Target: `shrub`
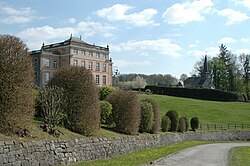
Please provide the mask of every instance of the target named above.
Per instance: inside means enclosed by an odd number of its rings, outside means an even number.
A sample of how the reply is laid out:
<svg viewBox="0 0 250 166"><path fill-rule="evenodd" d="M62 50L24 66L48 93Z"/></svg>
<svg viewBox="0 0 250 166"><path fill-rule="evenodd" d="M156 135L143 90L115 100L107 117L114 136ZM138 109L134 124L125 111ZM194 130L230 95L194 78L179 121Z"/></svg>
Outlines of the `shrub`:
<svg viewBox="0 0 250 166"><path fill-rule="evenodd" d="M186 128L186 121L184 117L180 117L179 120L179 129L181 133L183 133L187 131Z"/></svg>
<svg viewBox="0 0 250 166"><path fill-rule="evenodd" d="M161 123L160 114L158 106L156 102L152 99L143 99L142 102L147 102L151 104L152 104L154 116L152 117L154 117L153 124L151 132L154 133L154 134L159 132L160 131Z"/></svg>
<svg viewBox="0 0 250 166"><path fill-rule="evenodd" d="M169 131L169 130L171 126L171 121L168 116L163 116L162 119L161 123L161 127L163 132Z"/></svg>
<svg viewBox="0 0 250 166"><path fill-rule="evenodd" d="M113 122L116 124L115 129L120 132L127 134L135 134L138 132L140 123L140 104L136 94L129 91L125 91L117 90L112 93L107 97L107 101L111 103L113 108L111 118L112 116Z"/></svg>
<svg viewBox="0 0 250 166"><path fill-rule="evenodd" d="M98 131L100 127L100 108L96 84L94 81L93 76L90 70L86 70L85 68L72 66L65 68L61 68L52 78L49 82L50 87L52 85L60 87L64 89L65 95L67 98L65 110L66 110L67 119L69 123L66 127L70 129L75 132L82 134L86 136L95 135Z"/></svg>
<svg viewBox="0 0 250 166"><path fill-rule="evenodd" d="M187 117L183 117L185 121L186 129L187 132L189 128L189 121Z"/></svg>
<svg viewBox="0 0 250 166"><path fill-rule="evenodd" d="M151 90L150 89L146 89L145 92L146 94L150 95L151 94Z"/></svg>
<svg viewBox="0 0 250 166"><path fill-rule="evenodd" d="M66 99L64 96L64 91L62 88L56 87L46 87L42 89L41 89L39 93L39 104L41 109L40 110L41 117L45 124L46 124L48 131L49 132L57 125L62 122L63 118L65 118L65 114L64 112Z"/></svg>
<svg viewBox="0 0 250 166"><path fill-rule="evenodd" d="M101 100L105 100L109 94L113 92L115 89L111 87L107 86L102 86L104 87L98 87L98 92L100 101Z"/></svg>
<svg viewBox="0 0 250 166"><path fill-rule="evenodd" d="M112 106L109 102L102 100L104 101L100 101L101 118L101 123L105 124L109 123L107 121L110 116L112 113Z"/></svg>
<svg viewBox="0 0 250 166"><path fill-rule="evenodd" d="M197 128L198 130L199 125L199 121L198 117L193 117L190 122L192 130L195 131Z"/></svg>
<svg viewBox="0 0 250 166"><path fill-rule="evenodd" d="M179 118L178 112L174 110L171 110L167 112L166 115L167 116L170 118L171 122L171 126L170 131L175 132L177 131Z"/></svg>
<svg viewBox="0 0 250 166"><path fill-rule="evenodd" d="M147 102L141 102L141 119L140 128L140 132L150 132L152 129L153 123L153 119L154 117L152 104Z"/></svg>
<svg viewBox="0 0 250 166"><path fill-rule="evenodd" d="M33 89L34 87L34 73L33 69L32 60L27 50L28 50L25 44L18 38L14 36L8 35L0 35L0 116L0 133L9 134L19 134L25 130L25 131L29 130L31 119L33 118L34 110L34 104L35 94Z"/></svg>

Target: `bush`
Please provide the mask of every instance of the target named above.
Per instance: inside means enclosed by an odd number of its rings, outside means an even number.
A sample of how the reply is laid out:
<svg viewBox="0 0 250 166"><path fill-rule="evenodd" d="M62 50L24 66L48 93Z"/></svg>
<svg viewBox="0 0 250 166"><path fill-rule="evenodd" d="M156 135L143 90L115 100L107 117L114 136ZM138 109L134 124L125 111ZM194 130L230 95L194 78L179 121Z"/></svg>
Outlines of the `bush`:
<svg viewBox="0 0 250 166"><path fill-rule="evenodd" d="M34 73L33 69L32 60L28 52L27 53L28 48L26 46L19 38L9 35L0 35L0 116L0 133L9 134L18 134L24 131L29 130L30 124L34 114L34 101L35 97L34 88Z"/></svg>
<svg viewBox="0 0 250 166"><path fill-rule="evenodd" d="M146 89L145 92L145 93L149 95L153 93L151 91L150 89Z"/></svg>
<svg viewBox="0 0 250 166"><path fill-rule="evenodd" d="M82 134L86 136L95 135L98 131L100 127L100 108L96 84L94 81L93 76L90 70L86 70L85 68L72 66L65 68L61 68L52 78L49 82L49 85L56 86L63 88L65 92L65 96L67 97L66 106L66 113L69 124L66 127L75 132Z"/></svg>
<svg viewBox="0 0 250 166"><path fill-rule="evenodd" d="M175 132L176 132L178 127L179 117L178 112L174 110L171 110L167 112L166 115L167 116L170 118L171 122L171 126L170 131Z"/></svg>
<svg viewBox="0 0 250 166"><path fill-rule="evenodd" d="M189 121L187 117L183 117L185 121L186 129L187 132L189 128Z"/></svg>
<svg viewBox="0 0 250 166"><path fill-rule="evenodd" d="M140 104L136 94L132 92L128 91L124 91L118 90L112 93L107 97L107 101L112 104L113 109L112 112L111 116L115 125L115 129L120 132L127 134L134 134L138 133L139 129L140 121Z"/></svg>
<svg viewBox="0 0 250 166"><path fill-rule="evenodd" d="M98 87L98 92L100 101L101 100L105 100L109 94L113 92L115 89L111 87L107 86L102 86L104 87Z"/></svg>
<svg viewBox="0 0 250 166"><path fill-rule="evenodd" d="M179 120L179 129L181 133L183 133L187 131L186 122L185 117L180 117Z"/></svg>
<svg viewBox="0 0 250 166"><path fill-rule="evenodd" d="M152 99L143 99L142 102L147 102L151 104L152 104L154 116L153 124L151 132L155 134L159 132L160 131L161 123L161 119L159 109L157 103Z"/></svg>
<svg viewBox="0 0 250 166"><path fill-rule="evenodd" d="M112 113L112 106L109 102L102 100L104 101L100 101L101 116L101 123L105 124L109 123L107 122Z"/></svg>
<svg viewBox="0 0 250 166"><path fill-rule="evenodd" d="M152 130L153 122L154 117L152 104L147 102L141 102L141 119L140 128L140 132L150 132Z"/></svg>
<svg viewBox="0 0 250 166"><path fill-rule="evenodd" d="M198 117L193 117L190 122L192 130L195 131L197 128L198 130L199 125L199 121Z"/></svg>
<svg viewBox="0 0 250 166"><path fill-rule="evenodd" d="M50 132L55 126L60 124L65 117L66 117L64 111L65 107L66 99L64 95L64 91L62 88L56 87L46 87L42 89L41 89L39 93L39 98L40 112L42 120L47 126L48 132Z"/></svg>
<svg viewBox="0 0 250 166"><path fill-rule="evenodd" d="M161 127L163 132L169 131L169 130L171 126L171 121L168 116L163 116L162 119L161 123Z"/></svg>

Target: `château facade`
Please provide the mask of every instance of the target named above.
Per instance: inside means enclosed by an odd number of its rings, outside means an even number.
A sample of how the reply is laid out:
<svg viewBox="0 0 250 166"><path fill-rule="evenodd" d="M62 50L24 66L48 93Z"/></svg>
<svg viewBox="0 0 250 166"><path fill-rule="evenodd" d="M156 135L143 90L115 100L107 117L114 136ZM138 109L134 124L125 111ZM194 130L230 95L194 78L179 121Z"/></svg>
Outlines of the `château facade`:
<svg viewBox="0 0 250 166"><path fill-rule="evenodd" d="M71 37L63 42L46 45L43 44L40 50L31 51L30 54L32 56L34 64L34 70L36 85L40 87L46 86L48 82L58 70L59 68L67 66L80 66L85 68L91 70L94 77L95 81L98 86L112 86L112 61L109 55L109 46L105 47L97 46L93 44L89 44L81 40L81 38L72 37L72 34Z"/></svg>

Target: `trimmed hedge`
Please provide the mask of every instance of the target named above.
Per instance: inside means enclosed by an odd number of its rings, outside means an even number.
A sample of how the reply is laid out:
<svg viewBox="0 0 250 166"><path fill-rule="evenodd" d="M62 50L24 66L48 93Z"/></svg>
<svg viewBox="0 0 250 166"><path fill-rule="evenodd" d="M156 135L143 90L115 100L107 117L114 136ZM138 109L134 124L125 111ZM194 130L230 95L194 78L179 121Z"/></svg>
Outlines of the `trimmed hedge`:
<svg viewBox="0 0 250 166"><path fill-rule="evenodd" d="M127 134L137 134L139 130L140 120L141 113L140 104L136 94L132 92L128 91L125 91L117 90L113 92L107 97L107 101L111 104L113 108L112 112L111 117L115 125L115 130Z"/></svg>
<svg viewBox="0 0 250 166"><path fill-rule="evenodd" d="M179 117L178 112L174 110L171 110L167 112L166 115L167 116L168 116L171 121L171 124L170 131L175 132L177 131L178 127Z"/></svg>
<svg viewBox="0 0 250 166"><path fill-rule="evenodd" d="M238 95L237 93L221 91L221 90L210 89L188 88L178 88L174 87L156 86L146 86L145 89L149 89L155 94L160 94L174 96L180 97L184 97L198 99L206 100L219 101L237 101L239 100Z"/></svg>
<svg viewBox="0 0 250 166"><path fill-rule="evenodd" d="M179 129L181 133L183 133L187 131L186 122L185 118L184 117L180 117L179 120Z"/></svg>
<svg viewBox="0 0 250 166"><path fill-rule="evenodd" d="M32 60L28 52L27 51L28 49L24 43L18 38L14 36L8 35L0 35L0 133L9 134L19 134L21 137L23 132L29 130L30 124L34 114L34 101L35 97L34 86L34 72Z"/></svg>
<svg viewBox="0 0 250 166"><path fill-rule="evenodd" d="M190 119L192 120L190 122L192 130L195 131L197 128L198 130L199 125L199 121L198 117L194 117Z"/></svg>
<svg viewBox="0 0 250 166"><path fill-rule="evenodd" d="M171 121L169 117L165 115L165 116L162 117L161 126L163 132L169 131L169 130L171 126Z"/></svg>
<svg viewBox="0 0 250 166"><path fill-rule="evenodd" d="M152 104L147 102L141 102L141 119L140 128L140 132L150 132L152 128L153 124L154 115L153 110Z"/></svg>
<svg viewBox="0 0 250 166"><path fill-rule="evenodd" d="M98 87L98 92L100 101L101 100L105 100L109 94L113 92L115 89L111 87L107 86L101 86L103 87Z"/></svg>
<svg viewBox="0 0 250 166"><path fill-rule="evenodd" d="M103 124L107 124L108 122L108 120L112 113L112 106L108 101L102 100L104 101L100 101L101 116L101 123Z"/></svg>
<svg viewBox="0 0 250 166"><path fill-rule="evenodd" d="M86 136L95 135L98 133L100 126L100 108L97 90L97 86L95 82L92 74L90 70L86 70L85 68L73 66L69 66L71 67L62 68L55 74L49 82L48 86L56 86L60 87L64 89L65 95L67 98L65 110L66 111L67 119L69 123L66 127L75 132L82 134Z"/></svg>
<svg viewBox="0 0 250 166"><path fill-rule="evenodd" d="M154 116L153 124L151 132L155 134L159 132L160 131L161 123L160 111L156 102L154 101L156 100L150 99L143 99L142 102L147 102L151 104L152 104Z"/></svg>

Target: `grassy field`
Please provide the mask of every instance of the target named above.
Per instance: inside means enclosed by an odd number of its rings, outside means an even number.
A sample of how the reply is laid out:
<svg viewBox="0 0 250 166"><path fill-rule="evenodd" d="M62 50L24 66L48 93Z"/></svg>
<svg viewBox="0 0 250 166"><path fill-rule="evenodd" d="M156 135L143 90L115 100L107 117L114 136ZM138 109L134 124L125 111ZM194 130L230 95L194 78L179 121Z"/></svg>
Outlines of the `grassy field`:
<svg viewBox="0 0 250 166"><path fill-rule="evenodd" d="M109 159L92 161L81 163L73 165L71 166L134 166L143 164L147 163L176 152L186 148L198 145L210 143L208 142L185 142L181 143L167 146L158 147L150 149L142 150L126 154L123 154Z"/></svg>
<svg viewBox="0 0 250 166"><path fill-rule="evenodd" d="M231 149L229 153L228 160L229 158L229 164L227 165L232 166L250 166L250 147L238 147Z"/></svg>
<svg viewBox="0 0 250 166"><path fill-rule="evenodd" d="M200 100L186 98L182 98L162 95L149 95L143 94L138 96L141 98L150 98L155 100L158 104L160 109L161 115L163 115L168 111L172 109L173 109L179 112L180 116L185 116L189 118L189 119L196 116L200 119L200 123L206 123L229 124L250 124L250 103L234 102L220 102Z"/></svg>

